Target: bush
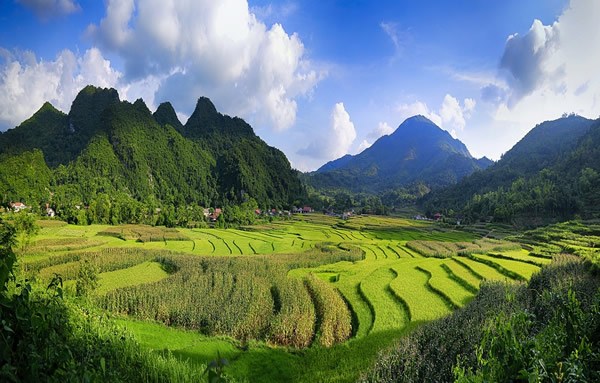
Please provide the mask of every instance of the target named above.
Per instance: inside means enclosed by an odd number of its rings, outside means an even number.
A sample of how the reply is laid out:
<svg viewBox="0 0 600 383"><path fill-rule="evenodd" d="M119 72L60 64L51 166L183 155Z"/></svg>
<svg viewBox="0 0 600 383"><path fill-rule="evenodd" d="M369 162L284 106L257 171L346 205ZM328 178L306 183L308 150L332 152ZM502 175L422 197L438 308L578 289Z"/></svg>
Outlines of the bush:
<svg viewBox="0 0 600 383"><path fill-rule="evenodd" d="M141 348L128 334L118 328L104 315L87 307L75 306L63 300L61 279L57 276L45 290L26 282L16 283L13 269L16 258L12 250L14 230L0 219L0 316L1 320L0 341L0 382L39 381L99 381L122 382L197 382L202 380L202 368L195 369L169 355L162 356Z"/></svg>
<svg viewBox="0 0 600 383"><path fill-rule="evenodd" d="M590 265L573 256L562 256L533 276L528 284L512 285L483 283L479 293L471 303L448 317L422 326L406 337L402 338L394 348L383 352L372 370L363 376L362 382L450 382L456 379L463 382L506 381L600 381L600 280Z"/></svg>

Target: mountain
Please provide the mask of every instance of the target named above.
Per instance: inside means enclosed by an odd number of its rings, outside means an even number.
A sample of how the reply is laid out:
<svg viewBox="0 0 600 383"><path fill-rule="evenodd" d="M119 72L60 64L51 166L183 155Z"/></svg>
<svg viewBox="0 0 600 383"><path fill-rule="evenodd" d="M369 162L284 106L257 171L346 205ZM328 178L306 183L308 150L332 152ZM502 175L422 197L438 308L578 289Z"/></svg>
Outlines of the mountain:
<svg viewBox="0 0 600 383"><path fill-rule="evenodd" d="M424 183L431 187L441 187L452 184L477 170L485 168L492 163L489 159L474 159L464 144L423 116L414 116L405 121L391 134L380 138L370 147L355 156L347 155L339 159L329 162L308 177L310 183L320 189L346 189L356 192L376 192L417 183Z"/></svg>
<svg viewBox="0 0 600 383"><path fill-rule="evenodd" d="M88 86L79 93L73 102L70 112L66 115L47 103L29 119L15 128L0 134L0 202L5 205L12 201L20 200L28 205L39 206L47 203L66 215L77 215L75 206L87 206L96 213L110 211L100 219L88 216L88 220L108 223L108 217L116 217L116 222L140 221L157 211L174 210L191 205L208 206L238 204L254 199L260 207L286 207L305 194L296 172L282 152L269 146L256 135L251 127L241 119L220 114L209 99L200 97L194 112L185 125L181 124L171 104L163 102L153 115L141 98L133 103L120 100L116 90Z"/></svg>
<svg viewBox="0 0 600 383"><path fill-rule="evenodd" d="M466 177L457 184L444 189L435 191L423 199L422 204L429 211L442 211L450 209L463 212L475 219L491 217L499 221L529 221L534 225L536 221L566 219L572 218L576 214L584 216L595 216L599 205L589 202L597 198L589 193L589 185L596 185L597 180L594 173L600 171L599 154L594 145L600 145L600 126L598 122L574 115L570 115L556 120L543 122L534 128L496 163L485 170ZM586 185L581 184L583 178Z"/></svg>

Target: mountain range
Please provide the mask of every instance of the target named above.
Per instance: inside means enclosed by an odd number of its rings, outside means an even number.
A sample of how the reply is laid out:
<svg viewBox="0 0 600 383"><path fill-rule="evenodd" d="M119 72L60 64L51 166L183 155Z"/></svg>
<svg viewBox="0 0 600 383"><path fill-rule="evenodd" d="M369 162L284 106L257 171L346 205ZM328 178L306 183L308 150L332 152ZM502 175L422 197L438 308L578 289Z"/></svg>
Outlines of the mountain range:
<svg viewBox="0 0 600 383"><path fill-rule="evenodd" d="M472 156L464 144L423 116L414 116L404 121L392 134L381 137L373 145L356 155L348 155L327 163L309 176L309 182L318 189L345 189L354 192L364 192L379 193L383 191L416 183L423 183L432 188L439 188L453 184L475 171L487 168L494 162L486 158L477 159Z"/></svg>
<svg viewBox="0 0 600 383"><path fill-rule="evenodd" d="M591 120L575 115L569 115L556 120L543 122L535 127L497 162L485 170L477 172L442 190L437 190L424 197L421 202L422 206L431 213L435 211L458 211L472 221L483 219L530 225L535 225L580 217L591 218L600 216L600 120Z"/></svg>
<svg viewBox="0 0 600 383"><path fill-rule="evenodd" d="M414 116L403 122L392 134L381 137L370 147L355 155L347 155L326 164L313 173L301 174L295 170L281 151L266 144L243 119L220 114L208 97L199 97L194 111L184 125L169 102L162 103L153 114L140 98L133 103L121 100L116 90L88 86L78 94L67 115L46 103L31 117L16 127L0 134L0 203L5 206L17 200L38 207L47 205L71 220L104 223L137 222L161 223L176 213L185 220L192 206L235 206L284 208L316 200L315 194L309 196L301 180L324 194L340 191L383 197L371 204L381 204L387 192L396 200L411 201L420 195L419 205L429 213L442 212L447 216L460 215L467 220L492 219L505 222L522 222L533 225L545 220L562 220L577 217L600 217L600 122L573 115L539 124L495 163L486 158L474 159L464 144L423 116ZM146 219L162 211L163 221ZM86 206L86 217L82 217L81 206ZM353 204L345 197L344 205Z"/></svg>
<svg viewBox="0 0 600 383"><path fill-rule="evenodd" d="M268 145L256 135L251 127L241 119L220 114L208 98L200 98L194 111L186 123L182 125L170 103L162 103L153 115L141 99L131 103L120 100L116 90L88 86L77 95L67 115L46 102L33 116L15 128L0 134L0 198L5 205L12 201L21 201L33 206L48 203L60 210L108 199L111 207L119 205L123 209L142 205L141 210L163 206L183 206L194 204L206 207L241 203L252 199L261 207L287 207L306 194L295 170L281 151Z"/></svg>

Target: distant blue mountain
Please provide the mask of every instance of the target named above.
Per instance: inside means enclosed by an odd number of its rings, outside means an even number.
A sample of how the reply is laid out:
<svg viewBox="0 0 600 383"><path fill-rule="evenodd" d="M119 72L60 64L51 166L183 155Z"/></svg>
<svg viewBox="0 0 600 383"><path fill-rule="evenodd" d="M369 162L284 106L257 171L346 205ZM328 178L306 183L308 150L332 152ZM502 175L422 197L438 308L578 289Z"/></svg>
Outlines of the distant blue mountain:
<svg viewBox="0 0 600 383"><path fill-rule="evenodd" d="M356 191L366 191L375 192L394 187L405 186L419 182L432 187L440 187L452 184L475 171L490 166L493 162L487 158L475 159L461 141L452 137L448 132L440 128L427 118L419 115L405 120L392 134L381 137L373 145L357 155L347 155L326 164L310 175L309 180L316 188L340 188Z"/></svg>

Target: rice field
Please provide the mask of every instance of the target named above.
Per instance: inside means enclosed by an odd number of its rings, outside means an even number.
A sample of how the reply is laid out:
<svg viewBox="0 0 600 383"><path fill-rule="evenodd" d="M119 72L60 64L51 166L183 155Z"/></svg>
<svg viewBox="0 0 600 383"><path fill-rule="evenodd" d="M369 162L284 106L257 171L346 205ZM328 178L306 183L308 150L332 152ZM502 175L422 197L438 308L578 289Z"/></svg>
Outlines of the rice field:
<svg viewBox="0 0 600 383"><path fill-rule="evenodd" d="M414 325L439 318L464 305L476 294L482 280L524 281L552 259L532 255L515 243L480 238L473 233L442 228L432 223L395 218L359 216L346 221L312 213L288 220L238 229L171 229L138 225L100 226L45 225L26 252L20 255L20 265L24 272L43 281L58 273L68 280L75 281L81 263L85 261L96 264L100 271L100 285L94 294L99 305L116 314L127 316L123 323L140 336L149 347L159 350L168 349L177 355L205 362L208 354L201 350L216 336L229 338L222 352L243 360L247 341L257 342L266 350L276 350L280 346L301 350L335 348L339 345L369 345L365 363L375 358L381 347L389 342L385 334L397 336ZM150 325L130 324L130 318L181 327L201 332L198 342L181 347L153 336ZM169 332L169 328L157 327L156 333Z"/></svg>

